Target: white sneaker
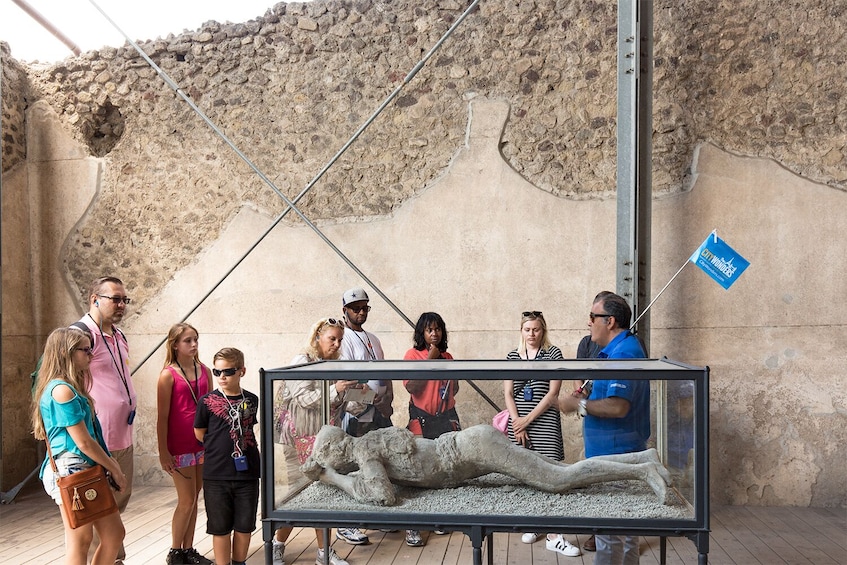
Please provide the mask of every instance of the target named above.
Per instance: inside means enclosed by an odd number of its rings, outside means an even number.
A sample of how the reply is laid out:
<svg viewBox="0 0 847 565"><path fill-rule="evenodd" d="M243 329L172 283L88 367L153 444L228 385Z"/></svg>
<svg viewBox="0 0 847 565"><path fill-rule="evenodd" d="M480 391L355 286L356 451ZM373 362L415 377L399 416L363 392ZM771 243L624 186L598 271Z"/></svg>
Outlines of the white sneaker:
<svg viewBox="0 0 847 565"><path fill-rule="evenodd" d="M272 544L272 565L285 565L284 553L285 549L285 543L277 541L276 539L273 539Z"/></svg>
<svg viewBox="0 0 847 565"><path fill-rule="evenodd" d="M364 545L369 544L369 538L358 528L337 528L336 533L337 539L342 540L351 545Z"/></svg>
<svg viewBox="0 0 847 565"><path fill-rule="evenodd" d="M540 537L540 533L524 533L521 537L521 541L526 544L531 544L536 542Z"/></svg>
<svg viewBox="0 0 847 565"><path fill-rule="evenodd" d="M566 556L572 557L581 556L581 550L566 540L560 534L551 539L546 539L546 548L549 550L554 551Z"/></svg>
<svg viewBox="0 0 847 565"><path fill-rule="evenodd" d="M324 558L324 550L320 549L317 550L316 565L350 565L347 561L339 557L333 548L329 548L328 560L325 563Z"/></svg>

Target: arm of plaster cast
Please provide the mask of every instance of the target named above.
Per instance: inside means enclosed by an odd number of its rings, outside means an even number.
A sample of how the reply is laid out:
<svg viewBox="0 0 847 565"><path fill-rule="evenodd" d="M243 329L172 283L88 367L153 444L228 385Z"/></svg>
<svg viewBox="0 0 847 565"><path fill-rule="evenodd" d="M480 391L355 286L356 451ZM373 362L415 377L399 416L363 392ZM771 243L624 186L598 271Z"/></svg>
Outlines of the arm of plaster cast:
<svg viewBox="0 0 847 565"><path fill-rule="evenodd" d="M353 476L340 474L331 467L322 467L315 461L309 460L300 469L309 478L334 486L345 492L359 502L381 505L393 505L395 501L394 489L388 478L382 465L377 460L363 464L361 475Z"/></svg>

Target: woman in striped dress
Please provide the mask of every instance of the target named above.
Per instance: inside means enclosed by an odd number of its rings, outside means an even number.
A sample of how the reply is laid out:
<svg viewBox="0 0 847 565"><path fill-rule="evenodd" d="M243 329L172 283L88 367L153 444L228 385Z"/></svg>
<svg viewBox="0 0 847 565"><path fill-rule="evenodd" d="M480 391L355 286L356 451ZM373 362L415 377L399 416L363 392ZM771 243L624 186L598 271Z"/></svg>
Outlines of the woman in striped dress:
<svg viewBox="0 0 847 565"><path fill-rule="evenodd" d="M561 387L561 380L505 380L504 385L505 403L510 415L508 427L508 436L513 442L540 453L556 461L564 461L564 450L560 416L557 400ZM510 360L553 360L564 359L560 349L550 343L545 320L542 313L536 310L522 313L520 343L518 348L511 351L506 358Z"/></svg>
<svg viewBox="0 0 847 565"><path fill-rule="evenodd" d="M561 387L561 380L504 380L505 403L510 415L507 432L510 441L542 454L556 461L564 461L564 450L560 414L557 400ZM522 313L520 329L521 335L519 346L507 355L508 360L553 360L564 359L560 349L550 342L545 319L541 311L527 311ZM557 535L547 539L547 548L569 556L580 555L579 549ZM536 533L525 533L522 537L523 543L534 543L541 535Z"/></svg>

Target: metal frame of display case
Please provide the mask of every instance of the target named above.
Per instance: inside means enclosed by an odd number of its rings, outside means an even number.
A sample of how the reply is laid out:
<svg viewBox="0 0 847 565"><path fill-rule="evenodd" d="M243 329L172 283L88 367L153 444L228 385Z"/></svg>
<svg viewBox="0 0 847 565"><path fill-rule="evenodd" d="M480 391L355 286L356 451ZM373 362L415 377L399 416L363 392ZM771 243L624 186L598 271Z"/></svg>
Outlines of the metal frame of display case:
<svg viewBox="0 0 847 565"><path fill-rule="evenodd" d="M466 360L434 361L326 361L275 369L261 369L261 441L263 454L274 454L273 414L274 382L282 380L425 380L439 379L468 380L526 380L531 372L533 379L547 380L618 379L670 381L694 381L694 488L691 502L694 510L692 519L619 518L603 517L460 515L429 513L385 513L376 505L373 511L337 513L325 510L277 510L275 506L274 457L263 457L262 515L266 562L271 563L271 540L277 528L287 526L322 528L357 527L364 529L412 529L457 531L466 534L472 542L475 565L482 565L482 541L487 541L488 564L493 562L493 532L565 531L572 533L611 535L655 536L662 537L660 562L665 563L666 536L683 536L692 540L698 550L698 564L705 565L708 559L709 539L709 447L708 367L697 367L666 359L624 360L568 359L557 361Z"/></svg>

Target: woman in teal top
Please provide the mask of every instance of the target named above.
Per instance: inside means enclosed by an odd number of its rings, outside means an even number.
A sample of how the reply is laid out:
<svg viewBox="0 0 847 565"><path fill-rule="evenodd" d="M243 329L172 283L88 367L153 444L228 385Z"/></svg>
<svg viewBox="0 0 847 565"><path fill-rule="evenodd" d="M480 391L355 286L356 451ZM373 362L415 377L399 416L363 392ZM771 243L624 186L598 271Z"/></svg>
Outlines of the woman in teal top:
<svg viewBox="0 0 847 565"><path fill-rule="evenodd" d="M36 438L48 441L60 476L66 476L97 464L102 465L112 476L118 488L125 488L128 482L116 460L111 457L102 440L102 431L93 409L93 402L88 394L90 374L89 368L92 352L90 338L81 330L72 327L55 329L47 338L42 363L36 384L32 411L33 433ZM70 528L56 481L56 475L46 458L40 473L45 489L60 507L65 533L66 565L83 565L87 563L87 557L93 536L93 529L97 531L101 541L94 554L92 565L113 564L123 540L125 531L118 511L75 529Z"/></svg>

